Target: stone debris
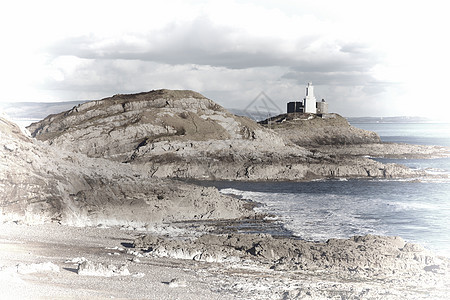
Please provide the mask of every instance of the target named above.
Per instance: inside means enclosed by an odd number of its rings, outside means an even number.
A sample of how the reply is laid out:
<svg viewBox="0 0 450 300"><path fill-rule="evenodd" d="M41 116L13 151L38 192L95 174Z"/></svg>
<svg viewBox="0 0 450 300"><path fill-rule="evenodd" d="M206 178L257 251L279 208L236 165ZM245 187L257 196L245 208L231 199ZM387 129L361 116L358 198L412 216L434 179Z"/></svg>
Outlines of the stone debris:
<svg viewBox="0 0 450 300"><path fill-rule="evenodd" d="M114 247L105 247L105 249L110 250L117 250L123 252L121 251L125 251L125 249L121 247L116 246Z"/></svg>
<svg viewBox="0 0 450 300"><path fill-rule="evenodd" d="M11 152L15 151L17 147L16 146L15 144L5 144L4 147L4 149L9 151Z"/></svg>
<svg viewBox="0 0 450 300"><path fill-rule="evenodd" d="M21 263L16 266L18 275L19 274L27 274L38 273L55 272L59 272L60 270L59 266L56 265L50 262L44 262L46 263L41 263L25 264Z"/></svg>
<svg viewBox="0 0 450 300"><path fill-rule="evenodd" d="M126 251L127 254L137 256L135 257L140 258L144 257L144 255L138 251L133 250L131 249L127 249L127 253Z"/></svg>
<svg viewBox="0 0 450 300"><path fill-rule="evenodd" d="M140 263L141 262L139 258L135 257L130 260L135 263Z"/></svg>
<svg viewBox="0 0 450 300"><path fill-rule="evenodd" d="M70 264L77 264L77 265L82 263L88 260L84 257L77 257L75 258L74 258L70 260L65 261L65 263Z"/></svg>
<svg viewBox="0 0 450 300"><path fill-rule="evenodd" d="M169 287L174 288L181 287L185 287L187 286L187 282L184 280L177 278L172 279L169 283L168 282Z"/></svg>
<svg viewBox="0 0 450 300"><path fill-rule="evenodd" d="M109 265L102 263L95 263L91 261L85 261L78 265L77 274L84 276L101 276L105 277L118 276L127 276L131 275L126 265L117 266L110 264Z"/></svg>
<svg viewBox="0 0 450 300"><path fill-rule="evenodd" d="M435 255L419 245L408 243L398 237L375 236L371 235L357 236L347 239L331 239L324 243L304 241L287 238L276 238L267 234L206 234L199 238L188 242L175 239L147 235L136 238L134 246L154 256L204 261L212 263L211 269L226 270L230 273L229 277L225 276L220 284L222 292L238 294L240 299L396 299L440 299L450 291L450 259ZM234 276L237 272L243 276Z"/></svg>

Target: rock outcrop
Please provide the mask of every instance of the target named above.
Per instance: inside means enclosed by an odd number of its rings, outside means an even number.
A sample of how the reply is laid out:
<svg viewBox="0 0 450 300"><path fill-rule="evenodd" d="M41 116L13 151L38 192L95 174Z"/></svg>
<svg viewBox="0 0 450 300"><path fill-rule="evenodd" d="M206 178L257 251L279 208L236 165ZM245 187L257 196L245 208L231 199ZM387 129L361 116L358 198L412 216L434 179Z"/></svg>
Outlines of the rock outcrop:
<svg viewBox="0 0 450 300"><path fill-rule="evenodd" d="M246 203L220 194L217 189L195 186L167 179L149 178L146 172L131 165L118 163L103 159L88 158L84 154L69 152L59 148L51 147L24 135L16 125L0 117L0 215L2 220L19 221L34 223L53 221L75 225L123 225L144 226L150 223L201 219L237 218L253 214L246 208Z"/></svg>
<svg viewBox="0 0 450 300"><path fill-rule="evenodd" d="M322 153L333 154L339 156L368 156L380 158L403 159L427 159L445 157L450 157L450 147L427 145L417 145L394 143L372 143L369 144L337 145L325 145L314 148Z"/></svg>
<svg viewBox="0 0 450 300"><path fill-rule="evenodd" d="M368 235L364 236L355 236L348 239L330 239L326 242L315 242L276 237L266 234L226 234L222 235L207 234L189 241L184 241L151 235L144 235L134 240L134 246L144 252L143 256L165 257L221 264L234 271L243 266L254 273L259 282L271 273L278 280L282 278L301 278L305 280L296 287L283 281L285 292L273 298L294 299L332 299L336 298L355 299L435 299L445 298L449 290L450 268L450 260L445 257L439 257L419 245L406 242L401 237L388 237ZM256 287L250 295L267 296L267 288L261 294ZM321 283L309 285L317 281ZM290 291L286 292L288 286Z"/></svg>
<svg viewBox="0 0 450 300"><path fill-rule="evenodd" d="M249 119L232 115L219 105L197 93L190 91L157 90L152 92L129 95L118 95L98 101L94 101L82 104L66 112L50 116L39 122L33 124L28 127L33 136L40 140L49 141L51 144L86 154L91 157L100 157L122 162L142 161L174 151L180 151L186 156L198 155L201 150L207 155L211 152L218 152L227 146L231 148L236 147L240 150L246 149L246 154L256 150L261 143L271 141L264 150L279 150L286 145L282 138L272 132L265 130ZM245 147L255 144L250 150ZM255 143L245 143L251 140Z"/></svg>
<svg viewBox="0 0 450 300"><path fill-rule="evenodd" d="M326 145L344 145L363 144L380 143L381 139L376 133L351 126L345 118L335 113L325 114L321 116L315 114L289 113L270 118L259 123L265 127L269 127L282 136L296 144L303 147L312 147Z"/></svg>
<svg viewBox="0 0 450 300"><path fill-rule="evenodd" d="M85 154L93 158L102 158L142 168L151 177L191 178L203 180L303 180L318 177L330 176L359 177L389 177L418 175L406 168L388 166L363 158L355 160L343 160L330 154L323 154L309 151L270 129L266 129L250 119L233 115L217 104L197 93L190 91L157 90L149 92L130 95L118 95L108 98L79 105L68 111L56 115L52 115L28 127L33 136L53 146ZM366 137L376 140L377 136L368 133ZM346 122L343 126L349 127L348 136L352 134L352 130ZM336 116L336 122L342 122L341 118Z"/></svg>
<svg viewBox="0 0 450 300"><path fill-rule="evenodd" d="M332 275L334 279L362 279L373 278L395 280L400 278L404 280L425 278L427 274L433 274L438 279L442 279L450 274L450 260L446 258L437 256L419 245L405 242L402 238L398 237L372 236L374 235L358 236L347 239L331 239L324 243L299 240L288 238L276 238L267 234L228 234L222 235L206 234L189 242L150 235L141 236L134 241L134 246L155 256L211 262L239 262L249 260L256 261L274 270L283 271L296 271L301 270Z"/></svg>
<svg viewBox="0 0 450 300"><path fill-rule="evenodd" d="M263 127L270 128L288 140L315 153L319 152L323 154L333 155L345 161L346 159L363 156L367 156L383 158L408 158L412 159L419 158L433 158L450 156L450 148L448 147L421 145L416 145L393 143L383 143L380 138L376 133L351 126L347 120L341 116L333 113L320 115L295 113L284 114L259 122Z"/></svg>

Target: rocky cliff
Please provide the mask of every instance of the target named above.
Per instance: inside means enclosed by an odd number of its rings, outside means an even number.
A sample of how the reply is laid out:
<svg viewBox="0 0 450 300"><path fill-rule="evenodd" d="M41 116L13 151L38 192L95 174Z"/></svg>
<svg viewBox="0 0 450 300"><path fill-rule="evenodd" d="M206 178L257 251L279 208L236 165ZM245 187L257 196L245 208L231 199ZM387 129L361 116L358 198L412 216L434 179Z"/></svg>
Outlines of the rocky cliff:
<svg viewBox="0 0 450 300"><path fill-rule="evenodd" d="M129 95L118 95L101 100L89 102L79 105L68 111L48 117L28 127L33 136L55 147L82 153L94 158L104 158L137 166L144 169L148 176L205 179L248 180L300 180L328 176L363 177L367 176L376 177L408 176L415 175L410 170L393 165L385 165L363 158L344 160L329 154L322 154L296 145L285 136L270 129L264 128L248 118L235 116L211 100L197 93L190 91L157 90L149 92ZM342 122L340 117L336 116L336 122Z"/></svg>
<svg viewBox="0 0 450 300"><path fill-rule="evenodd" d="M261 125L272 129L279 134L300 146L307 147L312 147L326 145L346 145L361 144L380 143L382 139L374 132L368 131L351 126L345 118L337 114L325 114L321 116L313 114L290 113L280 115L260 122Z"/></svg>
<svg viewBox="0 0 450 300"><path fill-rule="evenodd" d="M0 219L36 223L52 221L75 225L121 225L144 226L151 223L200 219L234 218L253 214L245 208L246 203L234 198L223 196L215 188L206 188L177 182L167 179L148 178L147 173L128 164L122 164L103 159L89 158L82 154L65 151L59 148L51 147L28 137L14 124L0 117Z"/></svg>

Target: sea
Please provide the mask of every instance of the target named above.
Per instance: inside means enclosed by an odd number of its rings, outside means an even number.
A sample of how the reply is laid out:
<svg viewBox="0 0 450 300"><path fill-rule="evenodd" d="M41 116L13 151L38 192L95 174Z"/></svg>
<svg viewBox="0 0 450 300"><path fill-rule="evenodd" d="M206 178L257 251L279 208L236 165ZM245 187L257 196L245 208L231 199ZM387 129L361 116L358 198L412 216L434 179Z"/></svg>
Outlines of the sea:
<svg viewBox="0 0 450 300"><path fill-rule="evenodd" d="M342 179L320 180L308 182L242 182L222 181L204 182L200 184L215 186L224 194L229 194L261 203L256 209L260 212L275 215L285 231L297 238L316 241L325 241L330 238L348 238L352 236L370 234L399 236L409 242L418 243L438 254L450 257L450 179L433 179L423 178L419 180L391 179ZM383 142L393 142L426 145L450 146L450 123L351 123L356 127L376 132L380 135ZM424 170L430 173L450 175L450 158L420 159L382 159L372 158L382 162L403 164L411 168ZM38 120L26 119L14 119L19 125L26 126Z"/></svg>
<svg viewBox="0 0 450 300"><path fill-rule="evenodd" d="M261 203L256 209L261 212L277 215L286 230L297 238L316 241L325 241L330 238L348 238L352 236L369 234L399 236L408 242L418 243L438 254L450 257L450 179L433 179L423 178L418 180L404 179L343 179L321 180L309 182L267 182L261 183L218 181L210 183L218 188L222 193L233 195ZM450 146L450 124L436 123L352 123L353 126L377 132L383 141L428 145ZM436 158L434 159L375 159L382 162L403 164L415 169L421 169L431 173L450 174L450 158Z"/></svg>

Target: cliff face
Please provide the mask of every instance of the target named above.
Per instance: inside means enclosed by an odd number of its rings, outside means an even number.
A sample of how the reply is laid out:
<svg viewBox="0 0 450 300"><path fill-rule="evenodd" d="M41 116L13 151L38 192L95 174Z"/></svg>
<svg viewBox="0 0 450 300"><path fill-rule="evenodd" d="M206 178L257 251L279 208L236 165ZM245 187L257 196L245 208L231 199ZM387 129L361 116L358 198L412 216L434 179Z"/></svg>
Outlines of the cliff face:
<svg viewBox="0 0 450 300"><path fill-rule="evenodd" d="M261 125L272 128L274 131L298 145L305 147L314 147L326 145L342 145L363 144L380 143L382 139L374 132L368 131L351 126L345 118L337 114L325 114L323 118L313 114L289 113L291 114L285 114L260 122Z"/></svg>
<svg viewBox="0 0 450 300"><path fill-rule="evenodd" d="M65 151L59 148L51 147L26 137L16 125L0 117L0 220L23 221L29 223L56 221L67 224L80 225L123 225L144 226L151 223L167 221L218 218L233 218L251 214L244 208L245 202L221 195L215 188L205 188L181 183L166 179L149 178L146 173L127 164L120 164L103 159L88 158L84 155Z"/></svg>
<svg viewBox="0 0 450 300"><path fill-rule="evenodd" d="M405 175L408 170L400 170L361 158L354 160L341 160L331 155L308 151L289 140L289 136L263 127L248 118L235 116L217 104L197 93L190 91L157 90L145 93L129 95L118 95L101 100L81 104L66 112L50 116L28 127L33 136L53 146L85 154L93 158L103 158L136 166L143 169L149 176L163 178L168 177L206 179L245 180L301 180L313 177L334 176L359 177L364 176L388 176ZM294 132L290 128L287 132ZM337 122L342 120L336 117Z"/></svg>

